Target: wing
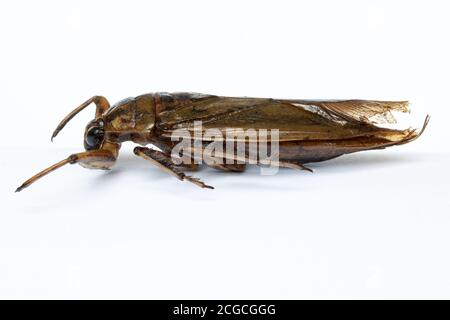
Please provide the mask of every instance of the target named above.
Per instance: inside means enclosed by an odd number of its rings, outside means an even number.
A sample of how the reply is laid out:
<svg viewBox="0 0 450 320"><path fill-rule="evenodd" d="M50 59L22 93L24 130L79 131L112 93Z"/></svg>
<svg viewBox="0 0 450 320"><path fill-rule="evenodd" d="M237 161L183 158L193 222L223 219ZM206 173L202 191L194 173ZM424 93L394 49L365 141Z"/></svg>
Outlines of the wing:
<svg viewBox="0 0 450 320"><path fill-rule="evenodd" d="M396 122L391 113L391 111L408 112L408 102L401 102L354 100L318 101L314 100L281 100L277 99L224 97L191 93L161 94L161 105L158 117L158 126L163 137L170 137L173 132L178 129L185 129L192 137L196 121L201 121L202 130L217 129L221 131L224 136L228 132L251 129L260 130L278 129L280 141L323 140L334 140L373 136L381 136L391 141L400 141L409 133L404 130L393 130L379 127L375 124Z"/></svg>

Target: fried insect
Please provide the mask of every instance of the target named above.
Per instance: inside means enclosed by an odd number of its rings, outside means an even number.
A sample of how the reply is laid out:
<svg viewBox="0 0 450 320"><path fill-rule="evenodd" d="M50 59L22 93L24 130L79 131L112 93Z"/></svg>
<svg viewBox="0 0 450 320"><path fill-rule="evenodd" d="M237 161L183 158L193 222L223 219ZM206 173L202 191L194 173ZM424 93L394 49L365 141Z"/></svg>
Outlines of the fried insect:
<svg viewBox="0 0 450 320"><path fill-rule="evenodd" d="M428 115L421 130L412 129L398 130L381 127L380 124L396 122L392 112L409 112L408 101L336 100L330 101L224 97L194 93L152 93L122 100L111 107L106 98L99 96L92 97L68 114L60 123L54 131L51 138L55 138L70 120L81 111L92 104L96 105L95 118L86 125L84 137L85 152L74 154L42 171L23 183L15 192L22 190L49 173L65 165L78 163L84 167L94 169L110 169L116 161L122 142L132 141L142 146L134 148L134 153L181 180L188 181L202 188L213 188L197 179L185 174L184 169L196 170L198 166L193 155L188 163L179 164L174 161L172 152L175 146L172 136L181 130L186 134L195 136L196 123L201 120L203 133L211 128L226 136L234 131L253 129L258 130L277 130L279 147L277 165L284 167L312 171L304 164L335 158L344 154L405 144L418 138L424 131L429 121ZM252 163L247 151L243 157L227 151L220 153L216 153L214 158L222 160L209 165L215 169L236 172L244 172L246 164ZM200 145L192 145L193 154L202 154L205 146L211 141L206 138L202 138ZM145 147L152 144L162 151L158 151ZM251 141L245 140L246 149ZM257 157L256 164L263 164Z"/></svg>

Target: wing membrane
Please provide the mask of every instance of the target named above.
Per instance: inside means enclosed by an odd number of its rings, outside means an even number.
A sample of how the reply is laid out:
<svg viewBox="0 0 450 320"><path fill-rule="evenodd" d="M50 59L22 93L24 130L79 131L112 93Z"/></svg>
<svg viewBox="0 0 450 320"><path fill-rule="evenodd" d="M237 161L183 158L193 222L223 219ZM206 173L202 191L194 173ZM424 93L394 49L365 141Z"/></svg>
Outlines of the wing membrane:
<svg viewBox="0 0 450 320"><path fill-rule="evenodd" d="M408 102L400 102L360 100L317 101L311 100L285 100L254 98L242 98L211 96L192 94L174 94L159 116L162 136L169 137L176 129L184 129L192 136L195 129L195 121L201 121L203 131L210 129L219 129L225 137L226 132L238 134L242 130L253 129L257 130L264 129L278 129L280 142L285 141L314 140L330 140L347 139L370 136L379 136L392 141L399 141L411 132L411 130L394 130L379 127L375 124L396 122L391 111L408 112Z"/></svg>

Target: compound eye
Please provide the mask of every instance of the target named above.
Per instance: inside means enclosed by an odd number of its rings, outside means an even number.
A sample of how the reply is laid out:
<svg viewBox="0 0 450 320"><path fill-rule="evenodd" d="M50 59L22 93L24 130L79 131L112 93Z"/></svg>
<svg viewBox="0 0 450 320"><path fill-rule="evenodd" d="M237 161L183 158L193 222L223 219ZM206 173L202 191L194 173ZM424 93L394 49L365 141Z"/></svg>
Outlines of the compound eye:
<svg viewBox="0 0 450 320"><path fill-rule="evenodd" d="M85 142L87 151L88 150L98 149L100 146L103 140L104 132L102 128L96 127L91 127L87 132Z"/></svg>

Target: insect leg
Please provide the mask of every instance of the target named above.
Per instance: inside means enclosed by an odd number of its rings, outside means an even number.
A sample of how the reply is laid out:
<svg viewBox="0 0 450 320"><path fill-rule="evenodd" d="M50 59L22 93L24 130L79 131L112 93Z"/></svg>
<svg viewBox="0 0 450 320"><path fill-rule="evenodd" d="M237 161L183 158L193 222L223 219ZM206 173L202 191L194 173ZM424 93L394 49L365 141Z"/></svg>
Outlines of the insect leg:
<svg viewBox="0 0 450 320"><path fill-rule="evenodd" d="M281 167L289 168L294 169L309 171L309 172L313 173L313 170L309 168L298 162L294 161L278 161L278 165Z"/></svg>
<svg viewBox="0 0 450 320"><path fill-rule="evenodd" d="M51 138L52 142L57 135L64 127L73 117L92 103L96 104L96 110L95 117L96 119L100 117L103 113L109 109L110 105L106 98L105 98L101 96L94 96L83 103L66 116L58 125L56 129L54 131Z"/></svg>
<svg viewBox="0 0 450 320"><path fill-rule="evenodd" d="M246 165L247 164L229 164L223 163L225 164L215 164L207 165L210 167L219 170L230 172L241 172L245 171Z"/></svg>
<svg viewBox="0 0 450 320"><path fill-rule="evenodd" d="M298 162L289 160L283 161L285 160L280 160L276 161L274 160L269 162L272 165L276 165L280 167L290 168L294 169L305 170L313 173L313 170L309 168ZM220 158L227 159L249 163L250 159L246 156L243 157L232 153L224 152L220 154L215 155ZM211 166L211 167L228 171L242 171L245 169L245 164L224 164L226 163L218 165L221 167L217 167ZM199 152L198 148L192 147L194 148L188 149L195 154L197 149ZM259 165L264 165L267 164L258 160L257 163ZM239 166L243 165L244 167L243 169L239 170ZM236 170L233 168L236 167Z"/></svg>
<svg viewBox="0 0 450 320"><path fill-rule="evenodd" d="M215 189L211 186L207 185L198 179L187 175L178 167L174 164L169 156L162 152L144 147L135 147L134 152L137 155L143 158L164 171L176 177L180 180L185 180L190 182L202 188Z"/></svg>
<svg viewBox="0 0 450 320"><path fill-rule="evenodd" d="M160 149L165 154L171 154L172 149L175 145L175 143L169 140L168 141L158 140L160 139L156 139L151 141L152 145L153 145ZM186 171L196 171L199 169L199 165L194 162L194 158L190 158L190 163L185 163L184 161L180 164L174 164L178 167Z"/></svg>
<svg viewBox="0 0 450 320"><path fill-rule="evenodd" d="M77 153L71 155L65 159L53 165L38 173L26 181L20 186L16 190L17 193L49 173L67 164L73 164L78 163L83 166L86 167L98 169L110 169L116 160L116 156L112 152L108 150L104 150L100 149L86 152Z"/></svg>
<svg viewBox="0 0 450 320"><path fill-rule="evenodd" d="M181 163L183 164L177 165L175 166L186 171L197 171L199 168L198 164L193 163L189 164Z"/></svg>

